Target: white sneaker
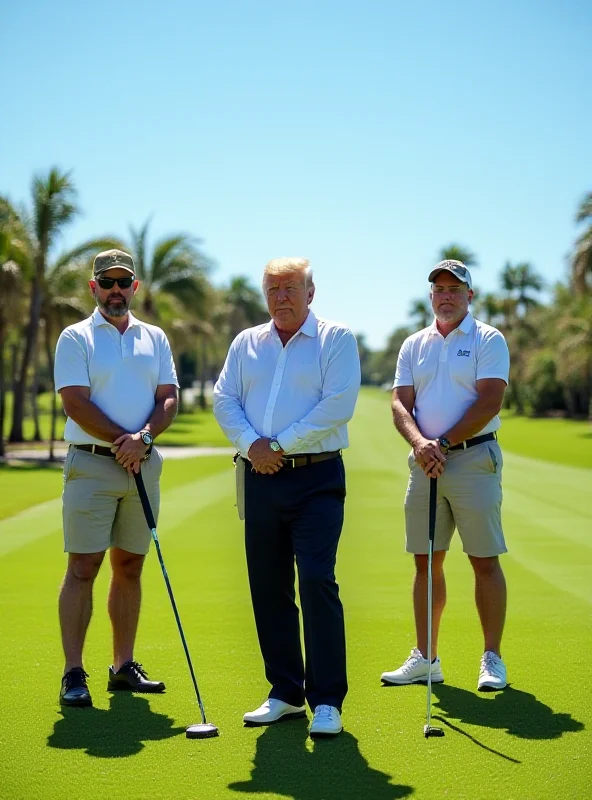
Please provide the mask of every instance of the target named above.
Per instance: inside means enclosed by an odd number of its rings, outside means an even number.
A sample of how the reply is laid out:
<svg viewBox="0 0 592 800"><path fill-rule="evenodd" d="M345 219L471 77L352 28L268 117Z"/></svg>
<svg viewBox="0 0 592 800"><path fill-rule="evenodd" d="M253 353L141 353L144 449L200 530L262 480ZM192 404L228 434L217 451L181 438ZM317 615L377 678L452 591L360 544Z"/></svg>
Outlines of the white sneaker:
<svg viewBox="0 0 592 800"><path fill-rule="evenodd" d="M381 680L385 683L396 685L403 685L420 682L427 683L429 662L423 656L419 649L413 648L410 655L401 667L393 671L382 673ZM431 678L433 683L444 682L444 677L441 668L440 658L436 657L435 661L432 663Z"/></svg>
<svg viewBox="0 0 592 800"><path fill-rule="evenodd" d="M500 657L491 651L486 651L482 657L480 665L478 684L478 690L483 691L491 691L504 689L507 685L507 673L505 664Z"/></svg>
<svg viewBox="0 0 592 800"><path fill-rule="evenodd" d="M275 698L269 698L257 709L251 712L244 713L243 720L246 725L252 726L269 725L281 719L299 718L305 716L306 712L305 706L296 707Z"/></svg>
<svg viewBox="0 0 592 800"><path fill-rule="evenodd" d="M311 738L317 738L334 736L340 733L343 729L340 713L337 708L329 705L321 704L316 707L309 731Z"/></svg>

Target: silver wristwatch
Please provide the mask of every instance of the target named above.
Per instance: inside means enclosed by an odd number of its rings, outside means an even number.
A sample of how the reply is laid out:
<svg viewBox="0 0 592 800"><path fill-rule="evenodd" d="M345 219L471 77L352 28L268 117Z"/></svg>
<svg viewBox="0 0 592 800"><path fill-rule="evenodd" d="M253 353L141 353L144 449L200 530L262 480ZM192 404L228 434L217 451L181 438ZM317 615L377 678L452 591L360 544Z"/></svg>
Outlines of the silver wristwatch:
<svg viewBox="0 0 592 800"><path fill-rule="evenodd" d="M146 446L150 446L153 444L154 438L152 434L147 430L143 430L141 431L140 432L142 441Z"/></svg>
<svg viewBox="0 0 592 800"><path fill-rule="evenodd" d="M272 438L270 441L269 445L271 450L275 452L279 452L282 450L281 446L277 440L278 439Z"/></svg>

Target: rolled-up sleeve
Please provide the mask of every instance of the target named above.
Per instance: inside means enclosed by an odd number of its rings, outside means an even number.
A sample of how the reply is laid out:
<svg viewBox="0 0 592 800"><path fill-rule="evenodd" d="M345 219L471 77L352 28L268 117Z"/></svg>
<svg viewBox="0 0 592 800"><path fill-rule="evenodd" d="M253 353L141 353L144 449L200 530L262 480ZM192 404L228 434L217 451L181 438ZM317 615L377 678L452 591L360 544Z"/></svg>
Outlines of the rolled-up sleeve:
<svg viewBox="0 0 592 800"><path fill-rule="evenodd" d="M87 355L84 341L70 329L65 329L61 334L57 343L54 362L54 378L55 390L58 392L65 387L72 386L81 386L90 387L90 380Z"/></svg>
<svg viewBox="0 0 592 800"><path fill-rule="evenodd" d="M223 369L215 385L213 395L213 409L216 420L226 436L241 453L246 456L250 447L260 436L248 422L242 404L241 379L240 372L241 334L231 344Z"/></svg>
<svg viewBox="0 0 592 800"><path fill-rule="evenodd" d="M277 435L277 440L285 452L305 452L307 448L321 440L337 427L344 425L352 418L360 388L361 376L359 354L356 340L352 332L347 329L341 329L335 336L330 352L322 386L322 397L316 406L300 420L293 424Z"/></svg>

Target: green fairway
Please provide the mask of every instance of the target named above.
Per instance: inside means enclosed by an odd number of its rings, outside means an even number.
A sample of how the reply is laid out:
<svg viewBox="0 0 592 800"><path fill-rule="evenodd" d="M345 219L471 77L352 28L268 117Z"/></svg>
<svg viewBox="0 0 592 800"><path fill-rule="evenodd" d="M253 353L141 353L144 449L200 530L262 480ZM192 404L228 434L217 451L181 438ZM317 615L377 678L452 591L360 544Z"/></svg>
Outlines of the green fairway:
<svg viewBox="0 0 592 800"><path fill-rule="evenodd" d="M94 613L84 654L95 708L60 710L57 700L63 666L57 619L57 593L65 563L61 540L60 470L36 468L0 469L0 635L4 681L0 699L0 797L20 800L72 798L206 800L291 798L295 800L392 800L399 798L470 800L584 800L591 795L592 702L587 675L592 643L592 512L588 492L592 492L592 441L583 422L551 440L556 444L542 449L537 442L558 421L505 420L500 442L504 451L504 522L510 552L502 558L509 586L509 609L504 648L511 686L503 693L481 694L475 690L482 642L474 604L471 570L456 537L447 561L448 603L442 626L440 653L446 682L434 687L434 714L446 737L424 740L425 686L381 688L380 673L399 665L414 644L410 588L413 564L403 549L403 498L407 479L406 446L392 429L388 392L364 391L351 427L351 448L347 451L348 495L345 526L339 552L338 575L346 616L350 691L344 706L344 733L334 740L311 742L303 719L265 728L242 728L242 714L260 704L267 692L250 605L240 524L234 506L234 472L229 456L167 461L164 468L159 536L209 717L221 728L218 740L188 741L183 727L199 720L199 712L156 554L152 550L145 569L143 607L136 653L151 677L166 680L168 693L155 697L109 695L106 690L111 630L105 608L109 569L104 567L96 584ZM169 436L189 445L194 443L176 423ZM560 440L569 437L571 458L564 460Z"/></svg>

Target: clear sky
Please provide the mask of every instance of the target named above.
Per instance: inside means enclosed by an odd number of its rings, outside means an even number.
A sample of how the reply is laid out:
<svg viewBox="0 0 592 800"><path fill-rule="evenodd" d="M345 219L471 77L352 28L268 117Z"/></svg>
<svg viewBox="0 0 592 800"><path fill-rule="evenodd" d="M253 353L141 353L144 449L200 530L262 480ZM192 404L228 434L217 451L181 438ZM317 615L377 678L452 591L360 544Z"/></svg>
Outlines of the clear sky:
<svg viewBox="0 0 592 800"><path fill-rule="evenodd" d="M204 249L218 264L212 279L219 283L238 273L258 281L265 261L281 255L307 255L315 268L317 314L345 322L379 348L393 328L405 322L411 300L428 292L427 275L441 247L456 240L479 255L475 283L484 290L495 290L504 261L530 261L550 283L565 274L565 258L577 233L573 218L578 202L592 187L592 4L587 0L498 0L494 3L379 0L262 0L74 1L6 0L0 4L0 190L16 201L26 199L32 174L55 164L73 171L85 215L67 231L66 246L105 232L125 236L129 223L139 226L152 214L154 236L186 229L204 239Z"/></svg>

